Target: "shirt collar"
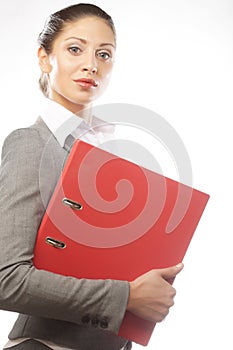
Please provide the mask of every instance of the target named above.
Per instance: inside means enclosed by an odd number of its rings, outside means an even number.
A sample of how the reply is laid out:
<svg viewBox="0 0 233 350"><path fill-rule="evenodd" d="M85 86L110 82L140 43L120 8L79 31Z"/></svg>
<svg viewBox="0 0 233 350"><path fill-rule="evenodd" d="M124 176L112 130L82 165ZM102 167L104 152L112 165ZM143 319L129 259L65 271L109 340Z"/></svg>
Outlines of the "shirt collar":
<svg viewBox="0 0 233 350"><path fill-rule="evenodd" d="M54 101L46 98L44 102L42 103L42 107L40 115L50 130L54 135L62 148L64 146L66 138L71 134L76 138L81 138L82 134L93 133L91 134L102 133L108 135L114 134L114 125L108 123L95 117L92 118L92 125L90 125L82 118L75 114L73 114L61 105Z"/></svg>
<svg viewBox="0 0 233 350"><path fill-rule="evenodd" d="M44 121L50 130L54 135L61 146L63 147L66 137L76 128L84 121L78 116L73 114L61 105L56 102L46 98L42 105L40 116Z"/></svg>

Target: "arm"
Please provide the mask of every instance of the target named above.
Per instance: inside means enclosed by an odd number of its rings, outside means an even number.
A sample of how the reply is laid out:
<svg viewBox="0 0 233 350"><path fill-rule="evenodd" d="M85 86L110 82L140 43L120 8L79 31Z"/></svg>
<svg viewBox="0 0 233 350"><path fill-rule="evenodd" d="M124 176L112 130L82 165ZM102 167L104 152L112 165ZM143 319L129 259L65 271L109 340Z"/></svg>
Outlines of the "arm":
<svg viewBox="0 0 233 350"><path fill-rule="evenodd" d="M0 308L21 313L67 321L82 325L82 319L87 313L91 317L98 314L108 317L109 322L108 329L117 332L125 312L129 291L129 283L124 281L78 279L70 277L66 277L41 270L37 270L32 264L34 245L38 228L44 212L44 207L40 196L39 179L39 167L44 145L37 131L33 129L21 129L12 133L5 141L2 152L2 163L0 169L0 216L1 220L0 231L0 245L1 249L0 260Z"/></svg>

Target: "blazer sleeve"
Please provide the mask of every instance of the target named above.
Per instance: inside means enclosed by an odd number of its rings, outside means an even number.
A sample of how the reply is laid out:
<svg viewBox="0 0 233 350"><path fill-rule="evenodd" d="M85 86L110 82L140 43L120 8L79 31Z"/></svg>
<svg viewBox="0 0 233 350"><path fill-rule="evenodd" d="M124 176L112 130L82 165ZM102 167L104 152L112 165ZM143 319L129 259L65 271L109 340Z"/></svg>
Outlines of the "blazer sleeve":
<svg viewBox="0 0 233 350"><path fill-rule="evenodd" d="M41 156L43 149L43 143L37 130L32 128L26 128L14 131L5 140L2 150L2 162L0 168L0 252L0 308L6 310L37 316L72 322L78 324L83 325L82 321L86 315L92 316L99 315L108 319L108 330L117 333L125 313L129 292L129 285L128 281L78 279L71 277L67 277L42 270L37 270L32 264L34 246L38 228L44 213L44 207L41 199L39 185L39 168Z"/></svg>

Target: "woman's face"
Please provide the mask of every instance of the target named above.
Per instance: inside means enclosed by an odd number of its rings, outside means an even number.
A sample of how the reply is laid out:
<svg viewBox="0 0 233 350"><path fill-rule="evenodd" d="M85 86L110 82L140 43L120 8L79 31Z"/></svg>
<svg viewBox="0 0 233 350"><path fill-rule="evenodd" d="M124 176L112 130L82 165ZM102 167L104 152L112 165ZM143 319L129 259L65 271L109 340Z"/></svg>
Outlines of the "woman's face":
<svg viewBox="0 0 233 350"><path fill-rule="evenodd" d="M85 17L74 22L66 24L63 30L54 41L52 51L48 56L42 48L39 49L39 60L42 71L48 73L50 92L49 97L74 113L87 106L94 100L103 93L108 84L113 66L115 51L115 36L108 24L102 19L95 17Z"/></svg>

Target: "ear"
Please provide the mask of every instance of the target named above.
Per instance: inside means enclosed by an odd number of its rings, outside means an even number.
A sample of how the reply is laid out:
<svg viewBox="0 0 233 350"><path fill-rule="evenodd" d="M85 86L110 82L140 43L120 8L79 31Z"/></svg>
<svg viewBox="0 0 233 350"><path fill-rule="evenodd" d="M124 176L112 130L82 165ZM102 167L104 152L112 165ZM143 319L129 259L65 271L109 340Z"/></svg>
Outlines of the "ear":
<svg viewBox="0 0 233 350"><path fill-rule="evenodd" d="M39 65L42 73L50 73L52 68L51 64L50 64L48 55L45 51L44 48L40 47L39 46L38 53Z"/></svg>

